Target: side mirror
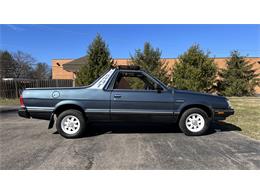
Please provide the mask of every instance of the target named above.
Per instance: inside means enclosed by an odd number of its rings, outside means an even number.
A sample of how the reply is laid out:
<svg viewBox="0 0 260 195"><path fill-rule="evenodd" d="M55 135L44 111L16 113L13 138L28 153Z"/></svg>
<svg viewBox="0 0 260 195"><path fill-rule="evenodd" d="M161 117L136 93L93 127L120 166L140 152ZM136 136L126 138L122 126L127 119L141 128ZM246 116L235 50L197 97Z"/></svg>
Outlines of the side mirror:
<svg viewBox="0 0 260 195"><path fill-rule="evenodd" d="M161 93L162 89L163 90L161 86L157 84L156 85L155 89L157 90L157 93Z"/></svg>

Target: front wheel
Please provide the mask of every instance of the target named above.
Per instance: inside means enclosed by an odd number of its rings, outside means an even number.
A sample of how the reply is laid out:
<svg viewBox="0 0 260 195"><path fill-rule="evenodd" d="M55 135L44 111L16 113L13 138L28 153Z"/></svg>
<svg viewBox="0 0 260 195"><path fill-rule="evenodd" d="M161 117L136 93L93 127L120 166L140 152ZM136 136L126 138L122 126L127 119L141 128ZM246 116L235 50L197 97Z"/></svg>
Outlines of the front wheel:
<svg viewBox="0 0 260 195"><path fill-rule="evenodd" d="M57 119L56 126L57 129L60 134L61 135L66 138L77 138L82 136L84 132L86 127L86 123L85 119L83 115L80 111L71 109L72 110L67 110L63 112L60 114L59 115Z"/></svg>
<svg viewBox="0 0 260 195"><path fill-rule="evenodd" d="M179 126L180 128L186 135L193 136L205 134L205 133L209 128L210 124L210 120L207 114L204 110L197 108L193 108L186 110L182 115L179 121Z"/></svg>

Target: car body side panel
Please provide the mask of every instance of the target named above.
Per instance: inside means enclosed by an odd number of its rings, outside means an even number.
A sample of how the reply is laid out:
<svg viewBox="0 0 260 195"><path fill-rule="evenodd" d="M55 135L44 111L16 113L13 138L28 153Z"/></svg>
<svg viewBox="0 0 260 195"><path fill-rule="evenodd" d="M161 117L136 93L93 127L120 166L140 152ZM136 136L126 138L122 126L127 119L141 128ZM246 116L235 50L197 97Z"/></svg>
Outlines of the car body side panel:
<svg viewBox="0 0 260 195"><path fill-rule="evenodd" d="M126 120L137 121L146 121L155 122L153 121L162 122L171 122L173 119L173 97L170 91L163 91L159 93L155 90L148 91L118 90L113 90L111 94L111 119L115 121L122 121Z"/></svg>
<svg viewBox="0 0 260 195"><path fill-rule="evenodd" d="M118 71L117 69L112 69L105 74L92 85L87 87L67 88L48 88L26 89L22 94L25 106L24 110L27 118L29 117L49 120L55 111L65 105L75 105L80 107L89 121L137 121L160 122L176 122L180 113L184 110L186 106L195 105L202 105L207 107L214 113L218 110L224 111L230 109L224 116L218 116L218 118L224 118L235 112L229 106L225 97L215 96L207 94L181 90L171 89L163 86L164 90L159 93L155 90L145 90L141 91L129 90L112 90L106 88ZM22 117L24 114L20 113Z"/></svg>
<svg viewBox="0 0 260 195"><path fill-rule="evenodd" d="M174 99L174 106L173 108L176 115L180 114L182 111L188 107L195 106L193 107L200 106L207 107L210 112L212 120L215 120L215 110L225 110L230 109L228 105L225 97L207 94L205 93L201 93L183 90L177 90L173 89ZM224 120L225 118L226 117L221 118Z"/></svg>
<svg viewBox="0 0 260 195"><path fill-rule="evenodd" d="M92 120L109 120L110 93L110 92L105 91L98 89L92 89L84 88L76 90L49 90L44 91L40 90L31 94L29 90L23 93L24 98L24 102L28 110L33 118L49 119L50 115L61 106L68 105L73 105L80 106L85 113L88 118ZM56 92L60 93L59 97L53 99L52 94ZM108 112L98 112L98 110L105 110ZM31 98L27 98L27 94L28 92ZM43 117L39 116L39 114L42 115L45 113Z"/></svg>

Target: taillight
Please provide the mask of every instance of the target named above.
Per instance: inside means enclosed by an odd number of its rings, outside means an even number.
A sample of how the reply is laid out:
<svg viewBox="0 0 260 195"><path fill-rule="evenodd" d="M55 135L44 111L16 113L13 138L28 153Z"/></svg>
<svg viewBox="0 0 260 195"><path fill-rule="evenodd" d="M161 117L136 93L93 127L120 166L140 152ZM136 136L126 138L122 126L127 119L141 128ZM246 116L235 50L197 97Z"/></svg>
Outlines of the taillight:
<svg viewBox="0 0 260 195"><path fill-rule="evenodd" d="M21 107L25 107L22 95L20 95L20 105Z"/></svg>

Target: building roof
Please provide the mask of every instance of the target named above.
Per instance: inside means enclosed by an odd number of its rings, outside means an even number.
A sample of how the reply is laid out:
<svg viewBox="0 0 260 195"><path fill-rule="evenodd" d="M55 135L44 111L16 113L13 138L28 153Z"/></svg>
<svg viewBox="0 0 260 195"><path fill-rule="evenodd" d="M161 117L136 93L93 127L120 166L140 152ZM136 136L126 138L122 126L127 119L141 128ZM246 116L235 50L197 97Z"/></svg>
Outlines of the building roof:
<svg viewBox="0 0 260 195"><path fill-rule="evenodd" d="M84 57L81 57L70 62L63 64L63 68L68 71L73 72L77 72L79 69L81 65L86 64L87 59L86 56L82 56Z"/></svg>
<svg viewBox="0 0 260 195"><path fill-rule="evenodd" d="M81 57L77 59L73 60L70 62L63 64L63 68L68 71L71 72L78 72L80 68L81 65L86 64L87 58L88 57L84 56L82 57ZM129 65L129 59L127 58L116 58L118 59L114 59L117 66L120 65Z"/></svg>
<svg viewBox="0 0 260 195"><path fill-rule="evenodd" d="M87 58L88 57L84 56L77 59L75 59L67 63L63 64L63 69L70 72L78 72L80 68L80 66L86 64ZM116 64L116 66L123 65L129 65L130 63L130 59L128 58L115 58L114 60ZM230 57L225 57L221 58L219 57L215 57L214 59L217 64L219 68L224 68L226 64L224 61ZM162 60L166 60L168 64L167 65L169 69L171 69L173 64L179 59L175 58L162 58ZM247 58L255 61L259 64L258 65L256 64L257 67L259 67L260 61L259 62L260 58L258 57L247 57Z"/></svg>

